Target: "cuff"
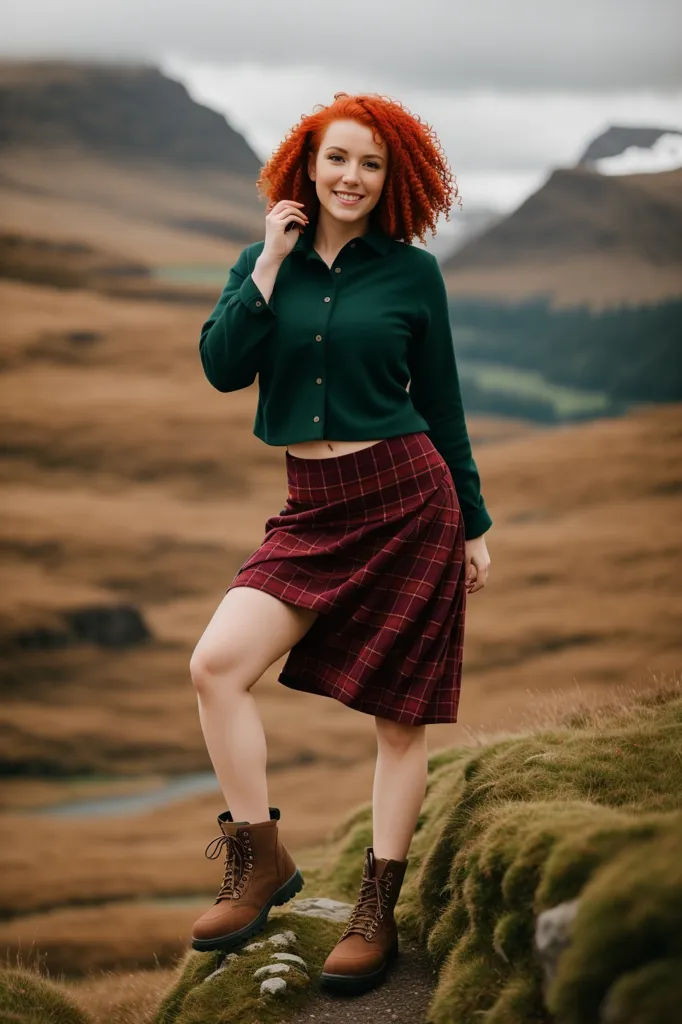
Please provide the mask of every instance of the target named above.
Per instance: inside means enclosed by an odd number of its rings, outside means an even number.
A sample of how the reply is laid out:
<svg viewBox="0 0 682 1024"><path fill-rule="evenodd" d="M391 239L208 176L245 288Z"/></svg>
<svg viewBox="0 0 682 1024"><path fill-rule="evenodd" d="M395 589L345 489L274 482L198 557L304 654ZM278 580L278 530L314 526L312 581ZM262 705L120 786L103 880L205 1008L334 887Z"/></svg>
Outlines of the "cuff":
<svg viewBox="0 0 682 1024"><path fill-rule="evenodd" d="M253 313L258 315L267 311L274 315L272 305L267 303L258 287L253 280L252 276L250 273L244 280L239 290L239 296L243 304Z"/></svg>
<svg viewBox="0 0 682 1024"><path fill-rule="evenodd" d="M483 534L493 525L493 521L484 505L465 517L465 540L473 539Z"/></svg>

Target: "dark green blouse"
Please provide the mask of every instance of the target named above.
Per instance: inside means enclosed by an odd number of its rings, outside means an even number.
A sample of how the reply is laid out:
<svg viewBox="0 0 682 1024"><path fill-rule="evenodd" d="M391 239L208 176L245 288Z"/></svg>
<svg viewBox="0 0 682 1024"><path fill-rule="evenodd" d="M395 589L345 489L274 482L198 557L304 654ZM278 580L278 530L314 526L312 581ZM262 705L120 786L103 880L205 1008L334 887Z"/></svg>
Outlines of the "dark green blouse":
<svg viewBox="0 0 682 1024"><path fill-rule="evenodd" d="M344 245L330 269L312 246L315 224L309 223L280 267L269 303L250 276L265 241L246 246L233 266L216 307L202 327L199 347L206 378L222 393L249 387L258 373L259 395L253 433L267 444L278 446L313 440L367 440L425 431L450 468L463 516L467 540L483 533L493 524L480 491L480 480L466 427L453 346L445 284L436 258L424 249L392 239L376 225Z"/></svg>

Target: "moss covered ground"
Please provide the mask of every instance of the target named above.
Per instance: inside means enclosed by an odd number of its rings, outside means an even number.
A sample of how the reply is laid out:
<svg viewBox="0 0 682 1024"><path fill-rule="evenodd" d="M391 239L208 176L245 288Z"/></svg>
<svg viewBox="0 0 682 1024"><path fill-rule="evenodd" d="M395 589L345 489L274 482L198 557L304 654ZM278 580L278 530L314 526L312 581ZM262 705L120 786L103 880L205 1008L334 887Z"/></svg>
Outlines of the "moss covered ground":
<svg viewBox="0 0 682 1024"><path fill-rule="evenodd" d="M447 749L431 756L427 794L410 851L410 861L397 915L402 935L426 946L440 978L425 1020L435 1024L679 1024L682 1001L682 688L672 685L611 708L578 712L542 731L490 741L472 750ZM292 973L286 997L261 1000L252 972L268 961L272 948L242 954L225 972L203 983L216 967L216 954L189 953L178 967L176 977L155 1017L155 1024L266 1024L296 1017L311 991L300 977ZM371 806L364 806L348 817L306 873L306 894L353 900L360 880L363 848L371 843ZM545 986L533 947L536 916L543 910L578 897L580 902L570 944L549 987ZM291 950L306 959L313 980L342 926L291 914L284 908L272 914L262 940L277 930L294 929L299 944ZM0 983L0 1018L30 1024L36 1017L15 1009L18 972L6 971ZM50 1024L81 1024L84 1018L57 1003L43 1019ZM50 986L37 981L33 1004Z"/></svg>
<svg viewBox="0 0 682 1024"><path fill-rule="evenodd" d="M574 714L547 730L488 743L476 751L446 750L431 758L427 795L410 852L410 864L397 915L402 933L425 944L439 970L439 984L427 1017L429 1024L572 1024L680 1024L682 996L682 690L675 685L628 701L627 706ZM340 831L327 869L321 869L315 887L331 896L352 899L362 847L371 841L371 810L364 807ZM535 920L540 911L580 896L572 945L547 993L533 947Z"/></svg>

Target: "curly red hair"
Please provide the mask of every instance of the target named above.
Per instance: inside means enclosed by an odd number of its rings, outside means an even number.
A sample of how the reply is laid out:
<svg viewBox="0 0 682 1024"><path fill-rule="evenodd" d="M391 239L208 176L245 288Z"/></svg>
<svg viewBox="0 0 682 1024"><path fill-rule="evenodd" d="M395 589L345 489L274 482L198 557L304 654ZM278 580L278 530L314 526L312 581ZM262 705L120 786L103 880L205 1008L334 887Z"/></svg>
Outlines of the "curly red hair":
<svg viewBox="0 0 682 1024"><path fill-rule="evenodd" d="M292 199L303 203L311 213L319 207L314 183L308 178L307 167L308 152L317 152L327 126L334 120L351 119L370 127L385 143L389 151L388 171L379 201L373 212L384 231L397 240L409 243L417 236L423 244L427 227L434 235L439 214L444 213L447 221L453 200L457 198L461 207L457 185L438 137L432 127L397 100L377 94L349 94L341 92L335 94L333 102L301 117L261 169L257 182L258 193L268 198L270 207L282 199Z"/></svg>

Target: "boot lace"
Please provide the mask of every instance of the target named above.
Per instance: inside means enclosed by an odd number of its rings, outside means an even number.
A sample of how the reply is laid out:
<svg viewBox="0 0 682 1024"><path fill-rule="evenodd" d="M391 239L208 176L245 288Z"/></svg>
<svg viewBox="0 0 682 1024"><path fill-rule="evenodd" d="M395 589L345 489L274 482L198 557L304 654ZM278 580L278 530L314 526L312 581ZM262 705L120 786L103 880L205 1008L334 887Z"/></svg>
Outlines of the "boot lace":
<svg viewBox="0 0 682 1024"><path fill-rule="evenodd" d="M363 878L361 883L360 892L345 929L339 940L344 938L353 933L363 934L366 939L372 939L389 906L392 873L388 872L383 878Z"/></svg>
<svg viewBox="0 0 682 1024"><path fill-rule="evenodd" d="M221 835L209 843L204 854L209 859L217 859L225 848L226 854L226 860L223 880L217 898L219 900L224 898L239 899L253 866L253 857L250 837L248 831L237 835Z"/></svg>

